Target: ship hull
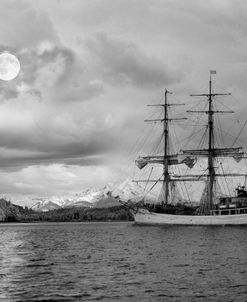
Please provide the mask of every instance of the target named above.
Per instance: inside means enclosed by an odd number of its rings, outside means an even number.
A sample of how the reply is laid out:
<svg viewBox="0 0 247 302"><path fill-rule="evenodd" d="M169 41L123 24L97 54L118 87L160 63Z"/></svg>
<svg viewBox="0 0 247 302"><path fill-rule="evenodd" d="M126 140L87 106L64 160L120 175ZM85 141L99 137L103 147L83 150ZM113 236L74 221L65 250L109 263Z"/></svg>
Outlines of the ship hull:
<svg viewBox="0 0 247 302"><path fill-rule="evenodd" d="M225 215L209 215L201 216L197 215L193 216L189 215L183 215L163 214L150 212L145 209L139 209L135 214L134 212L135 223L139 225L173 225L196 226L210 226L243 225L247 225L247 214Z"/></svg>

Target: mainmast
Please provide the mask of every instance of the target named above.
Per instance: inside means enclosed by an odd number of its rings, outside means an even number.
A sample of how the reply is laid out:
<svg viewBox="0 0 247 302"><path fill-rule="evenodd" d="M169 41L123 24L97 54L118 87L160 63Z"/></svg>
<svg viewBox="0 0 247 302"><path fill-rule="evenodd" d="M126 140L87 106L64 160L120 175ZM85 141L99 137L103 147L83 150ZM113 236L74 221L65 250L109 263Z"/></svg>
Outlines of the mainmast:
<svg viewBox="0 0 247 302"><path fill-rule="evenodd" d="M169 140L169 134L168 115L168 109L167 98L167 94L170 93L166 88L165 90L165 95L164 114L164 118L163 122L164 126L164 160L163 173L164 177L163 182L163 189L165 190L164 199L164 201L162 197L162 207L163 205L168 203L169 195L169 182L170 178L169 171L168 158L169 152L168 148Z"/></svg>
<svg viewBox="0 0 247 302"><path fill-rule="evenodd" d="M208 174L209 172L208 179L208 186L209 204L208 202L209 209L212 209L213 201L213 190L215 178L214 159L214 151L213 153L214 145L214 120L213 113L214 115L212 100L212 87L211 72L210 75L209 85L208 106L208 127L209 131L208 148Z"/></svg>
<svg viewBox="0 0 247 302"><path fill-rule="evenodd" d="M213 205L214 194L213 193L216 174L215 173L214 161L215 157L224 156L232 156L239 155L240 148L234 148L236 149L228 148L224 148L218 149L214 148L214 113L233 113L233 111L217 111L213 109L213 103L214 97L218 96L227 95L231 95L228 93L212 93L212 83L211 74L217 74L215 70L210 71L209 88L209 93L203 94L194 94L190 96L200 96L207 97L208 103L208 110L204 111L192 111L190 110L186 112L198 113L205 112L208 116L208 150L184 150L184 154L197 155L205 156L205 151L206 151L206 155L208 159L208 165L207 170L208 168L207 182L208 198L207 203L203 205L204 209L203 210L204 214L208 214L211 209L212 209Z"/></svg>

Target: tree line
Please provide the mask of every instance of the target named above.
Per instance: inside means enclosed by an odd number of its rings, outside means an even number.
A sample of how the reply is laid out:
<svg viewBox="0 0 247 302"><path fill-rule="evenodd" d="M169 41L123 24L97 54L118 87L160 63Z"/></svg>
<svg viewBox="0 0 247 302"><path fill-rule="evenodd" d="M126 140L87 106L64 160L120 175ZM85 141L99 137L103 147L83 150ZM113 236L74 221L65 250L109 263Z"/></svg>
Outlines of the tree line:
<svg viewBox="0 0 247 302"><path fill-rule="evenodd" d="M8 201L2 198L0 201L0 221L5 222L40 222L44 221L56 222L77 221L81 222L86 221L129 221L133 220L133 216L127 208L121 205L107 208L99 208L77 207L69 207L56 209L45 212L40 212L32 210L27 207L23 207L15 205Z"/></svg>

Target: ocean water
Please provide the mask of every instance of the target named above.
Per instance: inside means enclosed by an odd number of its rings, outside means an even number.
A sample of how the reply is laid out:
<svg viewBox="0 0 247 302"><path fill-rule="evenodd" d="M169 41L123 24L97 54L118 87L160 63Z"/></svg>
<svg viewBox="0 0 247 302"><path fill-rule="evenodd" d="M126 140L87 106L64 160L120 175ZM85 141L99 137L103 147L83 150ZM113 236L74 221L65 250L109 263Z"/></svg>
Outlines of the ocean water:
<svg viewBox="0 0 247 302"><path fill-rule="evenodd" d="M131 223L62 223L28 224L0 224L0 301L12 302L18 301L126 301L247 301L247 228L233 227L143 227L136 226Z"/></svg>

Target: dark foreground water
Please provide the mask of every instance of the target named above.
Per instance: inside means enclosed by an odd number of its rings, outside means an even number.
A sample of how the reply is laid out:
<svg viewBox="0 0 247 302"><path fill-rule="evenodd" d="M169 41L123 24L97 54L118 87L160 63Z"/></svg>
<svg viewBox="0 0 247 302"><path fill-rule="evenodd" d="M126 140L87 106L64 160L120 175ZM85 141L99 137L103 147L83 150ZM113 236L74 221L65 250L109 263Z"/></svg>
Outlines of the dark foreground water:
<svg viewBox="0 0 247 302"><path fill-rule="evenodd" d="M247 228L215 227L142 227L134 226L130 223L62 223L58 224L0 224L0 301L97 301L229 301L247 301Z"/></svg>

